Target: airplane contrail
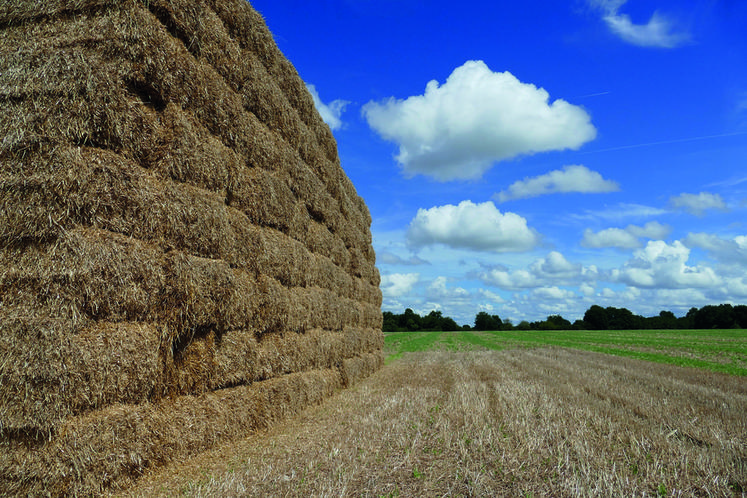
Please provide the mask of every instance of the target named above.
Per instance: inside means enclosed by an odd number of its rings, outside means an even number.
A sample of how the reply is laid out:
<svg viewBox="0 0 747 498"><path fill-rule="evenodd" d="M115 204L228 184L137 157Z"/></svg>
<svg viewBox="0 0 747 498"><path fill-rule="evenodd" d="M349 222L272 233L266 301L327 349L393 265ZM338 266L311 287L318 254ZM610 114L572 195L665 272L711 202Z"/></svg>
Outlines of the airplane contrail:
<svg viewBox="0 0 747 498"><path fill-rule="evenodd" d="M610 91L604 91L606 92L601 92L583 95L575 97L577 99L594 97L598 96L607 95L611 93Z"/></svg>
<svg viewBox="0 0 747 498"><path fill-rule="evenodd" d="M698 141L725 137L747 135L747 132L732 132L734 133L729 133L686 138L661 141L637 144L614 147L602 149L583 152L579 154L588 154L629 149L639 148L660 145Z"/></svg>

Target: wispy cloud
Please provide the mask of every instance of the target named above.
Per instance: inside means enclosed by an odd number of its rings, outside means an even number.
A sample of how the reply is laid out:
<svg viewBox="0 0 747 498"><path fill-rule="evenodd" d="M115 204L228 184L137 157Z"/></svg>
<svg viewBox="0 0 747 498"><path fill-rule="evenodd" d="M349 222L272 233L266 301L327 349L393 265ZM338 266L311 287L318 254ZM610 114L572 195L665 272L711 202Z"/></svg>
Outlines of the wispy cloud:
<svg viewBox="0 0 747 498"><path fill-rule="evenodd" d="M680 46L690 41L691 37L689 33L680 29L672 19L656 11L652 15L646 24L637 24L632 21L629 15L620 12L621 7L625 4L627 0L588 0L589 4L602 12L602 18L612 32L625 41L631 44L644 47L673 48Z"/></svg>
<svg viewBox="0 0 747 498"><path fill-rule="evenodd" d="M710 135L704 135L700 136L658 141L626 145L594 150L579 152L579 154L589 154L639 148L654 146L698 141L737 136L747 135L747 132L741 131L743 132L734 132Z"/></svg>
<svg viewBox="0 0 747 498"><path fill-rule="evenodd" d="M431 263L417 256L412 256L408 258L403 258L397 255L387 251L382 251L377 254L377 263L381 264L409 266L430 265Z"/></svg>
<svg viewBox="0 0 747 498"><path fill-rule="evenodd" d="M674 208L684 210L697 216L702 216L706 210L713 209L724 211L728 209L726 204L720 195L706 192L701 192L697 194L685 193L671 197L669 203Z"/></svg>
<svg viewBox="0 0 747 498"><path fill-rule="evenodd" d="M620 204L602 209L586 211L582 214L571 215L571 217L582 221L595 220L614 221L618 222L623 220L634 219L642 219L656 217L669 212L665 209L640 204L630 203L620 203Z"/></svg>
<svg viewBox="0 0 747 498"><path fill-rule="evenodd" d="M333 131L341 128L343 124L341 118L345 108L350 102L338 99L326 105L321 99L315 85L306 83L306 86L312 97L315 106L324 121Z"/></svg>
<svg viewBox="0 0 747 498"><path fill-rule="evenodd" d="M729 179L710 183L704 186L706 187L733 187L747 182L747 177L735 177Z"/></svg>
<svg viewBox="0 0 747 498"><path fill-rule="evenodd" d="M737 103L737 110L741 112L747 112L747 92L743 92L740 98Z"/></svg>

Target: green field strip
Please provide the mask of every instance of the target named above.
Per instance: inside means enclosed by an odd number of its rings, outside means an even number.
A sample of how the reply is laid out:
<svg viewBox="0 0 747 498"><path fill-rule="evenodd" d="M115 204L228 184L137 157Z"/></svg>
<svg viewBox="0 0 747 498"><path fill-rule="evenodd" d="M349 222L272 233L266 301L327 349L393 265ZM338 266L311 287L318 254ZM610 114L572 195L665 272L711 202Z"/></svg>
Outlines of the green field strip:
<svg viewBox="0 0 747 498"><path fill-rule="evenodd" d="M661 331L651 330L629 331L524 331L511 330L507 331L409 332L386 333L385 344L388 353L387 362L394 361L404 353L440 349L455 351L480 349L485 350L496 350L514 347L545 347L550 346L589 351L662 363L707 370L741 376L747 376L747 333L743 330L687 330Z"/></svg>
<svg viewBox="0 0 747 498"><path fill-rule="evenodd" d="M700 359L674 356L661 353L655 353L641 352L624 349L597 347L581 348L580 346L579 349L642 360L685 367L704 369L716 372L742 376L747 376L747 368L740 367L735 365L718 363Z"/></svg>
<svg viewBox="0 0 747 498"><path fill-rule="evenodd" d="M403 332L390 334L385 336L385 346L389 350L396 348L397 352L385 358L387 362L392 361L400 357L405 352L411 352L426 351L432 349L432 347L439 339L441 332L430 332L418 333Z"/></svg>
<svg viewBox="0 0 747 498"><path fill-rule="evenodd" d="M482 348L488 350L497 350L504 349L505 342L500 344L490 336L478 335L474 333L470 332L464 332L460 334L460 339L463 341Z"/></svg>

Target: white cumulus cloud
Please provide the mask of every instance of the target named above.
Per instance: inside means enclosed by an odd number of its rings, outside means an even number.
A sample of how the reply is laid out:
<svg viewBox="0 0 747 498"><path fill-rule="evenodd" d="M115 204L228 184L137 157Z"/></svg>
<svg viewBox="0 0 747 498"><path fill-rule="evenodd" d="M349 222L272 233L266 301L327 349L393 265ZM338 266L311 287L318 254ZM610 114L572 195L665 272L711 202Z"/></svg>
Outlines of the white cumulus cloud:
<svg viewBox="0 0 747 498"><path fill-rule="evenodd" d="M560 253L552 250L546 257L537 259L525 269L517 269L513 270L500 266L491 268L487 267L473 276L485 284L508 290L520 291L520 290L561 285L571 285L583 282L592 282L598 279L599 271L594 265L586 266L570 262Z"/></svg>
<svg viewBox="0 0 747 498"><path fill-rule="evenodd" d="M443 276L438 276L429 286L427 292L428 297L435 299L464 299L469 298L470 294L467 290L461 287L450 287L447 285L448 279Z"/></svg>
<svg viewBox="0 0 747 498"><path fill-rule="evenodd" d="M718 261L730 264L734 264L747 265L747 236L742 235L734 237L733 239L725 239L712 234L700 233L690 233L685 239L685 243L690 247L697 247L707 251Z"/></svg>
<svg viewBox="0 0 747 498"><path fill-rule="evenodd" d="M666 16L655 11L646 24L637 24L632 21L629 15L620 13L620 8L625 4L627 0L588 0L590 5L601 9L603 19L611 31L625 41L634 45L645 47L674 48L690 41L690 36L687 32L678 30L675 22Z"/></svg>
<svg viewBox="0 0 747 498"><path fill-rule="evenodd" d="M643 226L629 225L625 228L610 228L596 232L589 229L585 230L581 244L582 246L592 248L606 248L610 247L622 249L628 249L639 248L643 246L641 238L656 239L662 239L667 237L671 231L671 227L655 222L648 222Z"/></svg>
<svg viewBox="0 0 747 498"><path fill-rule="evenodd" d="M707 209L718 209L723 211L727 210L727 206L723 199L720 195L706 192L701 192L697 194L685 193L671 197L669 202L671 207L684 210L697 216L702 216Z"/></svg>
<svg viewBox="0 0 747 498"><path fill-rule="evenodd" d="M493 292L486 289L480 288L478 291L479 295L491 301L496 303L501 304L506 302L504 298L498 294Z"/></svg>
<svg viewBox="0 0 747 498"><path fill-rule="evenodd" d="M479 273L478 278L485 284L509 290L519 290L533 288L541 284L540 279L525 269L511 270L500 268L493 268Z"/></svg>
<svg viewBox="0 0 747 498"><path fill-rule="evenodd" d="M577 297L577 296L574 292L567 289L562 289L556 286L550 287L542 287L534 289L530 292L530 298L537 300L558 300L573 299Z"/></svg>
<svg viewBox="0 0 747 498"><path fill-rule="evenodd" d="M437 244L442 244L448 247L492 252L521 252L533 249L539 241L539 235L527 225L527 220L519 215L511 212L501 213L492 202L476 204L467 200L455 205L448 204L427 209L419 209L415 217L409 225L407 233L407 242L410 247L417 248Z"/></svg>
<svg viewBox="0 0 747 498"><path fill-rule="evenodd" d="M641 241L634 235L624 229L616 228L609 228L598 232L594 232L590 229L585 229L581 243L582 246L592 248L606 248L611 247L624 249L631 248L637 248L642 247Z"/></svg>
<svg viewBox="0 0 747 498"><path fill-rule="evenodd" d="M396 157L406 175L424 174L441 181L478 178L496 162L522 155L555 150L576 149L596 137L596 131L586 110L560 99L551 102L547 91L532 84L524 83L508 72L493 72L483 61L469 61L454 70L443 85L434 80L427 84L424 94L402 99L391 98L382 102L370 102L363 107L363 114L371 128L387 140L399 145L399 153Z"/></svg>
<svg viewBox="0 0 747 498"><path fill-rule="evenodd" d="M636 251L633 258L624 264L622 268L612 270L611 275L613 281L618 281L635 287L648 288L667 288L672 289L713 287L721 283L721 278L708 266L688 266L687 262L690 255L690 249L681 242L676 241L670 245L663 241L649 241L645 248Z"/></svg>
<svg viewBox="0 0 747 498"><path fill-rule="evenodd" d="M569 262L562 254L556 251L552 251L544 258L540 258L529 267L533 274L539 277L553 279L569 279L577 277L581 274L583 269L582 265Z"/></svg>
<svg viewBox="0 0 747 498"><path fill-rule="evenodd" d="M380 287L384 297L391 298L399 297L409 293L420 278L420 274L416 273L409 273L405 274L397 273L387 275L382 275Z"/></svg>
<svg viewBox="0 0 747 498"><path fill-rule="evenodd" d="M554 170L546 174L518 181L509 186L507 190L499 192L495 198L500 202L516 199L521 199L556 193L607 193L621 190L616 182L604 179L600 173L593 171L582 165L565 166L562 170Z"/></svg>
<svg viewBox="0 0 747 498"><path fill-rule="evenodd" d="M341 118L345 108L350 102L342 100L335 100L328 104L323 103L314 84L307 84L306 86L312 97L316 108L323 120L333 131L341 128L343 124Z"/></svg>

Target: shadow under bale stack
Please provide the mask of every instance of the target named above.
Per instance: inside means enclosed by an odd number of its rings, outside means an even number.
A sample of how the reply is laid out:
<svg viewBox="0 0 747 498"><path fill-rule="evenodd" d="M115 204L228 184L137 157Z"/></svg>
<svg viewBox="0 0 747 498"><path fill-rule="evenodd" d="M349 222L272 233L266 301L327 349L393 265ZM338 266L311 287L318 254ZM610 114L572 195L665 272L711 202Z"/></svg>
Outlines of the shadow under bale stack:
<svg viewBox="0 0 747 498"><path fill-rule="evenodd" d="M0 5L0 489L0 494L93 494L125 488L147 470L243 435L316 402L378 369L383 363L379 281L371 240L369 211L340 166L335 140L319 116L301 78L277 48L263 20L245 0L18 0Z"/></svg>

